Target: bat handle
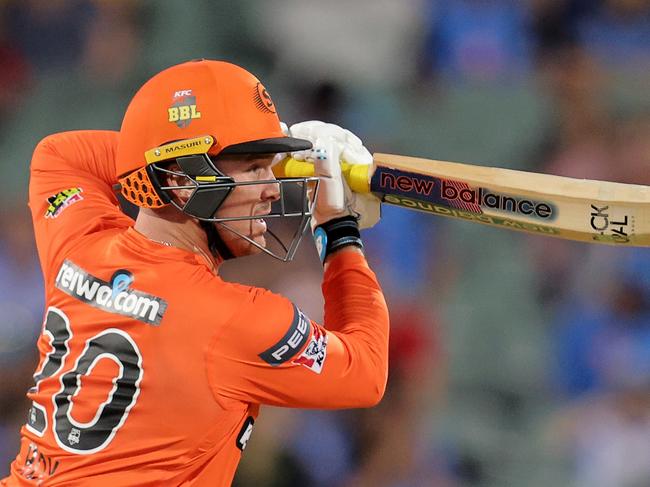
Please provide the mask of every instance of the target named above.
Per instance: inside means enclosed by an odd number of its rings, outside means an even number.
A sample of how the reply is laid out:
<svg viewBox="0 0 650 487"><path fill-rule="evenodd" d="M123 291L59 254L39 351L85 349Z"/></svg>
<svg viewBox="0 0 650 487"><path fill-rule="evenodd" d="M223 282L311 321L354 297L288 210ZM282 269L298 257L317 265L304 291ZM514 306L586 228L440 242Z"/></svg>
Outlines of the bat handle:
<svg viewBox="0 0 650 487"><path fill-rule="evenodd" d="M370 193L370 175L371 165L349 164L342 161L341 166L342 172L351 190L357 193ZM293 178L310 177L314 176L314 167L312 163L296 160L291 158L287 158L274 166L273 169L276 178Z"/></svg>

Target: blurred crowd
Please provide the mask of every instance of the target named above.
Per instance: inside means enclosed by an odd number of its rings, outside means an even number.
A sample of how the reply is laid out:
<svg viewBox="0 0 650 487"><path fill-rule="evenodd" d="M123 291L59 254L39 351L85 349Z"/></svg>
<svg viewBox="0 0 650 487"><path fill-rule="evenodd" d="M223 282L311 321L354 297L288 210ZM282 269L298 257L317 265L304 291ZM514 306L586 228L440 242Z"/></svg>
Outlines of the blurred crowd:
<svg viewBox="0 0 650 487"><path fill-rule="evenodd" d="M0 478L8 470L28 408L24 397L39 359L34 344L43 320L43 288L26 205L28 163L35 144L48 133L76 129L117 129L129 99L146 78L167 66L200 57L225 59L244 66L264 80L285 122L318 119L341 124L358 134L371 150L580 177L650 185L650 0L242 0L235 2L216 0L4 0L0 2L0 168L4 182L0 198ZM390 378L385 400L373 410L329 412L264 408L237 476L236 486L427 487L573 485L580 487L638 487L650 485L650 251L581 244L521 234L385 207L380 225L364 233L368 256L384 287L392 317ZM322 317L321 268L308 241L293 264L282 265L262 256L223 266L225 278L264 286L293 298L314 320Z"/></svg>

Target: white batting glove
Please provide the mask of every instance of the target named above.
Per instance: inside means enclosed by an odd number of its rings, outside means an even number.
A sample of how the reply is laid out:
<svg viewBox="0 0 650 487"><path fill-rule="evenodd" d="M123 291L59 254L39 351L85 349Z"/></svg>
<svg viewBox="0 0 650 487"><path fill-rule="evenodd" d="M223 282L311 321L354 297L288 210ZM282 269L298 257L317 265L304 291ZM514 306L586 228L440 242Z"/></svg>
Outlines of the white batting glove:
<svg viewBox="0 0 650 487"><path fill-rule="evenodd" d="M372 156L356 135L340 126L319 121L306 121L292 125L289 131L291 136L310 140L314 147L310 150L292 153L294 159L314 163L314 175L320 178L318 196L312 218L312 230L330 220L350 215L357 219L360 228L370 228L380 220L380 200L372 195L352 192L342 175L340 165L342 161L352 164L373 164Z"/></svg>

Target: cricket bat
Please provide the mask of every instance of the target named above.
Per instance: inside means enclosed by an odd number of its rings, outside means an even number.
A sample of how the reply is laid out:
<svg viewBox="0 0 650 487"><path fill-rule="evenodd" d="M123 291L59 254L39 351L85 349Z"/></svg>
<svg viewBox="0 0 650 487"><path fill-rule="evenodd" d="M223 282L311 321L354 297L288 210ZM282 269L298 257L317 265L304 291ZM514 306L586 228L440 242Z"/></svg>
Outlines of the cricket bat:
<svg viewBox="0 0 650 487"><path fill-rule="evenodd" d="M342 164L342 170L351 190L360 193L372 193L384 203L410 209L509 229L579 241L625 246L650 247L650 186L571 178L545 174L388 154L375 153L372 166ZM288 159L274 167L276 178L313 176L313 164Z"/></svg>

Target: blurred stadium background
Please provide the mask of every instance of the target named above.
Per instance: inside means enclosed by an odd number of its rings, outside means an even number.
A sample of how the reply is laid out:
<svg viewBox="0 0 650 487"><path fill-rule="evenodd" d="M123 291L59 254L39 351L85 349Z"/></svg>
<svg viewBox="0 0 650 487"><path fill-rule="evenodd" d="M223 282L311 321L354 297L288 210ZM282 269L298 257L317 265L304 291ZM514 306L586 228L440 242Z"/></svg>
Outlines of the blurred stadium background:
<svg viewBox="0 0 650 487"><path fill-rule="evenodd" d="M650 184L650 2L646 0L200 0L177 1L5 0L0 1L0 169L2 176L0 238L0 478L17 452L18 432L28 409L24 396L37 363L34 344L42 322L43 292L26 203L28 165L35 143L48 133L74 129L118 129L128 100L145 79L169 65L199 57L226 59L248 68L264 81L286 123L315 118L338 123L358 133L372 150L596 179ZM386 398L375 410L342 412L263 410L237 476L236 486L393 486L533 486L638 487L650 485L650 252L579 244L525 235L387 208L379 226L365 233L368 255L383 282L392 313L391 372ZM227 279L259 284L290 296L316 320L321 316L320 267L308 241L294 264L280 265L263 256L223 267Z"/></svg>

